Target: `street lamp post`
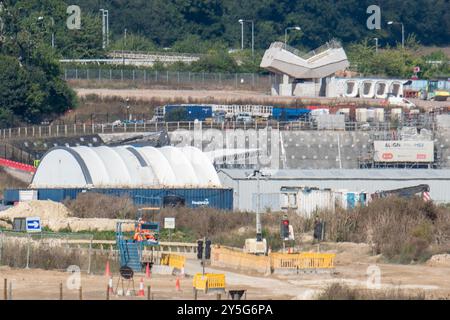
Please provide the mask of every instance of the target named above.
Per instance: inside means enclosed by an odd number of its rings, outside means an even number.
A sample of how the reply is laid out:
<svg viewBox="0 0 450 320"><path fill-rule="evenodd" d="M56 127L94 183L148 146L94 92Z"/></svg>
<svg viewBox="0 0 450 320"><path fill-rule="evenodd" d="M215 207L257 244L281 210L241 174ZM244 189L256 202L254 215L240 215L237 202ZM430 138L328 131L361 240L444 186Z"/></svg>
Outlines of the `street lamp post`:
<svg viewBox="0 0 450 320"><path fill-rule="evenodd" d="M400 22L388 21L390 22L387 22L388 25L399 24L401 25L402 31L402 49L406 48L405 47L405 33L404 24Z"/></svg>
<svg viewBox="0 0 450 320"><path fill-rule="evenodd" d="M241 50L245 49L244 48L244 23L246 22L250 22L251 24L251 30L252 46L251 44L252 52L252 56L254 56L254 21L252 20L248 20L240 19L238 20L241 25Z"/></svg>
<svg viewBox="0 0 450 320"><path fill-rule="evenodd" d="M296 30L300 31L302 29L298 26L293 26L295 27L289 27L285 28L285 48L287 45L287 31L290 30Z"/></svg>
<svg viewBox="0 0 450 320"><path fill-rule="evenodd" d="M54 18L52 17L50 17L50 19L52 27L51 40L51 44L52 48L55 48L55 41L54 24ZM39 16L37 20L39 21L43 21L44 19L44 17L43 16Z"/></svg>
<svg viewBox="0 0 450 320"><path fill-rule="evenodd" d="M104 50L109 44L109 11L105 9L100 9L100 11L102 15L102 46Z"/></svg>
<svg viewBox="0 0 450 320"><path fill-rule="evenodd" d="M240 19L239 22L241 25L241 50L245 49L244 48L244 20L242 19Z"/></svg>
<svg viewBox="0 0 450 320"><path fill-rule="evenodd" d="M124 50L125 52L126 42L127 30L125 27L124 32L124 37L122 43L122 53L123 65L125 65L125 55Z"/></svg>

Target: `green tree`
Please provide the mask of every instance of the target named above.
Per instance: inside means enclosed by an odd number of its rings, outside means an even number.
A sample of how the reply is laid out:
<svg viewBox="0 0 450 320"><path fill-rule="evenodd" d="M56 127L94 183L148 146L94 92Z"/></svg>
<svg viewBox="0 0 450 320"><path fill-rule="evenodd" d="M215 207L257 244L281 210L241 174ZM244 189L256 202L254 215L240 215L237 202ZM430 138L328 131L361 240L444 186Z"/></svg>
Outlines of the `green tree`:
<svg viewBox="0 0 450 320"><path fill-rule="evenodd" d="M153 51L157 51L157 47L152 41L145 37L140 35L128 34L126 38L123 36L114 41L109 48L109 50L116 50L139 51L144 51L148 52Z"/></svg>
<svg viewBox="0 0 450 320"><path fill-rule="evenodd" d="M42 2L26 1L13 2L5 0L3 9L0 16L4 24L2 41L0 47L0 62L1 86L0 104L2 121L3 125L10 125L20 122L38 123L42 120L62 113L76 105L76 99L74 93L61 78L61 70L59 65L57 52L51 48L51 44L46 37L47 33L44 27L36 22L43 22L43 19L38 19L39 16L44 17L45 8L57 5L60 1L54 0L47 0ZM37 11L33 5L39 5L41 11Z"/></svg>
<svg viewBox="0 0 450 320"><path fill-rule="evenodd" d="M197 72L229 72L233 73L238 71L238 66L235 60L225 49L214 49L209 51L206 55L202 56L199 60L192 63L191 66L192 71Z"/></svg>

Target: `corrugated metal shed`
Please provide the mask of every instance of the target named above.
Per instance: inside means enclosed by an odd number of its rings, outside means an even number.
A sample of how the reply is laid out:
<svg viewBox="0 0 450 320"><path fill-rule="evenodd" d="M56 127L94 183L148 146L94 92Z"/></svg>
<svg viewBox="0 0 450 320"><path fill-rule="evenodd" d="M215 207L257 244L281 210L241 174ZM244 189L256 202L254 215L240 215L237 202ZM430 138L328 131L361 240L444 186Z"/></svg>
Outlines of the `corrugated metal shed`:
<svg viewBox="0 0 450 320"><path fill-rule="evenodd" d="M191 189L186 188L144 189L128 189L124 188L110 189L105 188L91 189L75 189L69 188L67 189L33 189L38 191L38 200L50 200L58 202L62 202L66 199L75 199L79 193L88 192L95 192L113 196L128 196L137 204L144 204L159 205L165 196L177 196L183 198L187 207L199 207L204 206L224 210L233 210L233 193L231 189L219 188ZM15 189L7 189L4 194L4 204L10 204L19 200L19 190Z"/></svg>
<svg viewBox="0 0 450 320"><path fill-rule="evenodd" d="M266 170L267 177L261 178L260 183L261 197L265 197L265 194L279 194L281 187L299 187L303 186L320 188L341 189L358 192L363 191L371 193L381 190L388 190L422 184L428 184L430 188L430 196L436 203L450 203L450 170L424 169L339 169L333 170L317 170ZM252 170L234 169L223 169L218 172L223 186L234 189L234 209L252 211L254 207L253 200L257 192L257 182L255 178L247 178L252 174ZM272 210L280 210L278 202L273 205Z"/></svg>

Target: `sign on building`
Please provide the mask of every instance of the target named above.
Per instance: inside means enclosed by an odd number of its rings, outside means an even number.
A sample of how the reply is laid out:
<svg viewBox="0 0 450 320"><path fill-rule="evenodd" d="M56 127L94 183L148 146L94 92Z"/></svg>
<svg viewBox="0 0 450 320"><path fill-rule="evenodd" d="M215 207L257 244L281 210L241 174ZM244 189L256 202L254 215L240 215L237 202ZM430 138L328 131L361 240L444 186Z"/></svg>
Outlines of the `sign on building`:
<svg viewBox="0 0 450 320"><path fill-rule="evenodd" d="M434 141L374 141L374 161L377 162L434 162Z"/></svg>
<svg viewBox="0 0 450 320"><path fill-rule="evenodd" d="M19 200L20 202L29 201L38 200L38 191L36 190L19 190Z"/></svg>
<svg viewBox="0 0 450 320"><path fill-rule="evenodd" d="M165 218L164 219L164 228L167 229L175 229L175 218L171 217L167 217Z"/></svg>

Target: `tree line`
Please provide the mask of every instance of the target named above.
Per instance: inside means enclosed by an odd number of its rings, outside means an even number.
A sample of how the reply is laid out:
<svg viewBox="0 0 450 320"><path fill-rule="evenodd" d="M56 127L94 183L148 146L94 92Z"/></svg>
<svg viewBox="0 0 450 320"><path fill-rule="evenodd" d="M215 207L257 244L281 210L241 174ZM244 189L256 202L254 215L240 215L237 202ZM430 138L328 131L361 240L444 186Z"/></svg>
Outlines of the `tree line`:
<svg viewBox="0 0 450 320"><path fill-rule="evenodd" d="M369 31L366 26L367 15L366 10L373 0L316 0L300 1L278 0L249 0L245 1L225 0L136 0L130 1L78 0L74 3L81 8L79 29L69 29L67 25L71 13L66 8L74 4L71 0L2 0L0 9L0 126L12 125L16 122L38 123L53 114L57 115L77 106L76 95L61 79L61 66L58 60L64 58L105 58L108 50L172 51L203 54L199 61L189 64L179 63L169 66L156 63L153 69L201 72L267 72L258 67L264 51L273 41L284 41L285 27L299 25L301 30L289 31L286 41L291 45L305 52L333 38L340 40L344 45L353 68L365 75L380 75L403 78L411 76L413 66L421 66L422 72L421 77L447 76L450 72L447 56L441 50L426 56L420 55L416 49L420 45L448 45L450 40L450 20L447 0L379 1L382 12L382 29ZM102 25L100 9L109 10L111 44L107 49L102 49ZM399 46L401 35L398 25L386 25L387 20L402 21L407 31L406 51ZM251 44L250 19L255 23L255 53L250 50ZM241 29L238 19L244 19L244 50L240 50ZM378 37L381 46L379 52L375 52L373 37ZM429 65L428 60L442 61L441 65Z"/></svg>

